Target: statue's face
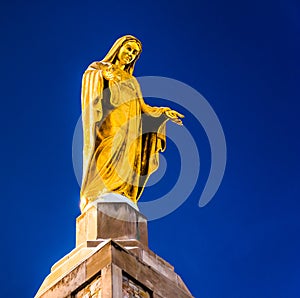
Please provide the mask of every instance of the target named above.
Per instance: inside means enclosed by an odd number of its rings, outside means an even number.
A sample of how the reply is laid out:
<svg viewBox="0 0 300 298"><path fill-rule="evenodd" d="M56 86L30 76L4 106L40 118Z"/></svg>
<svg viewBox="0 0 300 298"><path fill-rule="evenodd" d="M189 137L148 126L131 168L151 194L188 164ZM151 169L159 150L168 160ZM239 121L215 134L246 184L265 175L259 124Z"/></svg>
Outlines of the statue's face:
<svg viewBox="0 0 300 298"><path fill-rule="evenodd" d="M120 49L118 55L118 59L120 62L123 65L131 63L136 58L140 51L139 45L134 41L128 41L130 42L126 42Z"/></svg>

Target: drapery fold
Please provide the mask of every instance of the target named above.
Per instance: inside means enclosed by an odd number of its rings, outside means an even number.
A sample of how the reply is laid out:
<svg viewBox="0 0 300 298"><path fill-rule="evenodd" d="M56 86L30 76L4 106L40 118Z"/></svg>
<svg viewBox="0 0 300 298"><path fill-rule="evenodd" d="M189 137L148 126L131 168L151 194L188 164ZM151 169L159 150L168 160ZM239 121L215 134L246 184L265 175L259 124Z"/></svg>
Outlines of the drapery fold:
<svg viewBox="0 0 300 298"><path fill-rule="evenodd" d="M106 192L115 192L125 196L136 203L140 197L150 174L157 169L159 161L158 152L164 150L166 141L165 132L165 124L168 118L163 115L166 108L151 107L144 102L137 80L128 72L121 70L111 63L102 61L92 63L84 73L82 81L82 115L84 140L83 157L83 176L81 190L81 200L88 202L94 201L102 194ZM113 76L108 79L108 72Z"/></svg>

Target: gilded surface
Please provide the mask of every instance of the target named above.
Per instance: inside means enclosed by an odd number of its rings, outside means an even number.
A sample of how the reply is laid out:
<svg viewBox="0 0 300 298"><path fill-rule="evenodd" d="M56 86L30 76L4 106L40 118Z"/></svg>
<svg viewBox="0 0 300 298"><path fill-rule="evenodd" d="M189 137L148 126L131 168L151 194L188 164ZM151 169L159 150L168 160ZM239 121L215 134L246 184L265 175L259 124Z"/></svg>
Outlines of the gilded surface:
<svg viewBox="0 0 300 298"><path fill-rule="evenodd" d="M157 170L159 159L158 153L164 150L166 145L165 128L166 121L170 119L177 124L182 125L181 119L183 115L166 107L153 107L146 104L143 99L139 84L133 75L134 66L141 53L142 46L139 40L132 36L127 35L117 40L106 56L102 61L92 63L84 73L82 81L82 112L84 143L83 156L83 177L81 189L81 211L90 202L95 200L104 193L113 192L123 195L136 203L140 197L150 174Z"/></svg>

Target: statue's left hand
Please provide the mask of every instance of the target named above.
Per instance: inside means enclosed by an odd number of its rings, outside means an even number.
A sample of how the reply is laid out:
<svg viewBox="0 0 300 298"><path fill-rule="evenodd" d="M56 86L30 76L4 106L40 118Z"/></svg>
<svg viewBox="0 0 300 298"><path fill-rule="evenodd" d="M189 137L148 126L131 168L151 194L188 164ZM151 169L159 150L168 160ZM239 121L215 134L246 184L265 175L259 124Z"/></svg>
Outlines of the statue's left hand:
<svg viewBox="0 0 300 298"><path fill-rule="evenodd" d="M168 109L170 110L165 110L164 112L165 114L170 120L179 125L183 125L182 120L179 118L184 118L184 115L174 110Z"/></svg>

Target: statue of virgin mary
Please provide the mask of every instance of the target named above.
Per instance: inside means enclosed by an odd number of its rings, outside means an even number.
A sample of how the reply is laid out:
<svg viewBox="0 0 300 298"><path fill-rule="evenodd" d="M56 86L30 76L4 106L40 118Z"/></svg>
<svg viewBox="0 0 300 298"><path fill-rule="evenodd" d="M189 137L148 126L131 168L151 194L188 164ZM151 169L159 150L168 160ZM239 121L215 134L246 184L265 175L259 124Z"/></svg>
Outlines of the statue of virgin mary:
<svg viewBox="0 0 300 298"><path fill-rule="evenodd" d="M121 195L136 204L142 193L148 178L158 168L159 160L159 152L165 151L166 143L165 128L167 120L171 120L177 124L182 125L181 119L183 115L166 107L153 107L146 104L143 99L139 84L133 74L135 64L142 51L142 43L132 35L127 35L117 40L103 60L91 64L84 73L82 81L82 113L84 144L83 151L83 176L81 190L81 201L80 205L82 212L87 205L107 193L115 193Z"/></svg>

